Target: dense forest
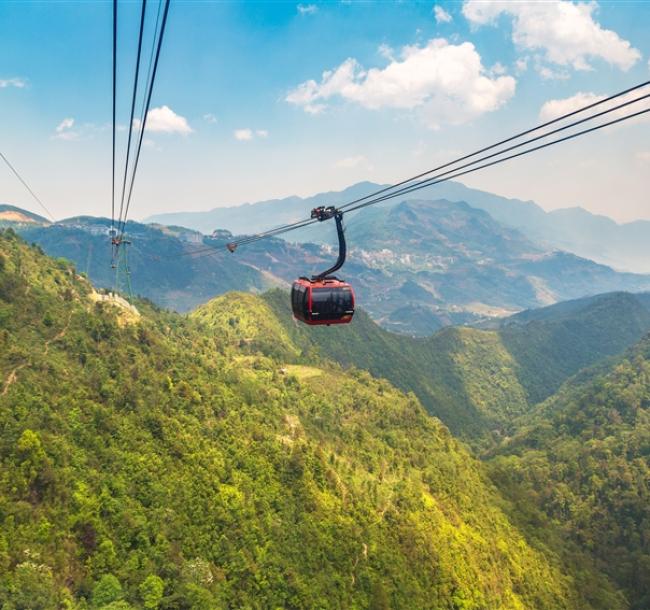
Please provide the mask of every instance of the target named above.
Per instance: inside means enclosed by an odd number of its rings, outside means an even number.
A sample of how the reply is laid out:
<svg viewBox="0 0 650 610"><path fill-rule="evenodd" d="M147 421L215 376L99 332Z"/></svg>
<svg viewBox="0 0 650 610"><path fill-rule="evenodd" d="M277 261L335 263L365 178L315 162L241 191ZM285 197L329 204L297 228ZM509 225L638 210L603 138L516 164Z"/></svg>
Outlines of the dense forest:
<svg viewBox="0 0 650 610"><path fill-rule="evenodd" d="M545 404L547 440L531 419L486 464L477 460L443 423L429 415L416 396L354 367L343 368L317 343L307 343L275 313L272 300L236 293L211 301L188 316L163 311L143 300L136 301L137 309L101 294L65 260L52 260L8 230L0 235L0 607L7 610L160 608L165 609L262 608L601 609L643 607L636 593L645 560L643 535L648 519L640 486L637 498L607 493L607 471L598 468L606 448L594 446L591 467L606 483L576 479L574 489L556 473L546 481L575 513L571 518L555 512L556 502L535 484L535 460L567 458L551 443L583 444L590 419L568 428L571 403L584 389L563 389ZM635 415L623 409L624 397L609 393L601 439L619 459L612 466L612 486L647 481L648 442L636 429L647 405L647 371L639 367L611 375L643 375L629 395L619 386ZM619 527L606 541L595 535L599 522ZM617 551L617 570L591 561ZM623 430L635 431L625 452L619 444ZM582 495L603 489L609 504ZM623 505L625 516L605 513ZM534 443L548 441L548 456ZM488 356L491 346L475 348Z"/></svg>
<svg viewBox="0 0 650 610"><path fill-rule="evenodd" d="M276 289L262 295L300 352L300 357L315 362L324 359L367 370L376 376L385 378L402 390L414 392L428 411L443 421L455 435L462 438L478 450L489 448L516 431L521 416L534 410L535 405L557 391L564 382L584 368L616 355L643 337L650 329L650 308L646 294L612 293L559 304L507 318L500 328L487 330L465 327L448 327L425 339L413 338L388 332L379 327L364 311L357 311L354 323L348 327L310 328L295 324L287 305L288 294Z"/></svg>
<svg viewBox="0 0 650 610"><path fill-rule="evenodd" d="M568 384L524 422L519 433L499 448L497 456L489 462L493 479L514 502L513 515L525 513L531 505L543 511L560 531L591 553L600 569L610 575L627 593L633 608L640 610L650 607L650 339L647 337L604 373L597 370ZM544 536L545 531L537 531L537 535Z"/></svg>

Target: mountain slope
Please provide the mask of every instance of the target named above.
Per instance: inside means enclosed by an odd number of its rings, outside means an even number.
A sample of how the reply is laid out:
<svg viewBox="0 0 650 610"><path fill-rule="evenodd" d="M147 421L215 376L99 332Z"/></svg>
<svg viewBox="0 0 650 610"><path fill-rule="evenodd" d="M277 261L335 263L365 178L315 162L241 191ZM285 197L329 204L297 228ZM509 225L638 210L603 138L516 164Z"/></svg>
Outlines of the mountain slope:
<svg viewBox="0 0 650 610"><path fill-rule="evenodd" d="M556 391L567 376L587 367L604 358L618 354L635 342L650 329L650 308L644 301L644 295L635 295L623 293L613 293L541 309L534 312L520 314L504 321L499 332L504 345L516 361L521 372L520 378L530 401L534 403L543 400ZM572 310L567 312L571 304Z"/></svg>
<svg viewBox="0 0 650 610"><path fill-rule="evenodd" d="M50 221L41 216L18 207L6 204L0 204L0 227L10 227L36 225L49 225Z"/></svg>
<svg viewBox="0 0 650 610"><path fill-rule="evenodd" d="M148 298L162 306L185 312L219 294L234 289L259 291L278 284L266 275L232 257L201 257L194 260L188 253L203 247L201 234L179 227L158 227L129 222L127 228L131 243L128 247L128 262L131 273L129 279L134 293ZM99 287L112 288L115 283L115 270L111 268L110 240L108 235L110 219L80 217L66 220L48 227L22 227L19 232L28 241L37 243L51 256L64 257L71 261ZM128 284L122 267L118 278L119 288L126 292Z"/></svg>
<svg viewBox="0 0 650 610"><path fill-rule="evenodd" d="M357 608L625 608L623 600L598 573L588 571L603 593L600 601L589 604L556 554L540 544L531 547L504 516L496 490L485 482L481 468L438 422L428 417L415 399L364 373L344 373L331 363L320 368L299 360L296 347L265 305L253 296L232 294L205 305L189 318L157 311L140 301L139 312L101 297L63 261L50 260L9 233L0 234L0 459L3 471L0 480L0 603L7 608L213 608L218 607ZM264 349L275 337L279 347L267 356Z"/></svg>
<svg viewBox="0 0 650 610"><path fill-rule="evenodd" d="M650 605L650 490L648 486L650 479L650 336L644 339L619 362L604 373L568 384L527 421L527 425L512 439L505 443L491 463L493 478L499 487L510 495L514 503L513 514L525 514L532 506L546 514L566 537L593 554L597 565L625 589L633 608L644 609ZM544 537L544 531L537 530L537 535Z"/></svg>
<svg viewBox="0 0 650 610"><path fill-rule="evenodd" d="M292 320L286 293L275 290L263 295L304 357L333 359L343 365L362 368L387 379L401 389L414 392L428 411L439 418L456 434L475 444L483 442L488 436L512 433L515 418L555 392L564 381L584 368L623 351L650 330L650 304L644 296L621 293L607 294L522 313L502 321L500 329L491 331L468 328L446 328L427 339L416 339L394 334L381 329L362 311L357 312L351 325L341 328L308 328Z"/></svg>

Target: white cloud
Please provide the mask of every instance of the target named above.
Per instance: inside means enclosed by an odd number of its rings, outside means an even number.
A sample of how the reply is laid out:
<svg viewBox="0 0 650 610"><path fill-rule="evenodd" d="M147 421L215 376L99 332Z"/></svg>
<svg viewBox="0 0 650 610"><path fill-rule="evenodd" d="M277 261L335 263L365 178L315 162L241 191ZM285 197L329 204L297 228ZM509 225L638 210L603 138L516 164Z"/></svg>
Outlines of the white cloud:
<svg viewBox="0 0 650 610"><path fill-rule="evenodd" d="M55 129L55 133L54 138L69 141L78 139L80 135L79 131L74 129L75 121L73 117L69 117L63 119L57 126Z"/></svg>
<svg viewBox="0 0 650 610"><path fill-rule="evenodd" d="M56 133L61 133L72 128L74 125L74 118L65 118L56 128Z"/></svg>
<svg viewBox="0 0 650 610"><path fill-rule="evenodd" d="M203 119L207 122L213 124L214 124L218 122L217 117L213 114L211 113L207 113L203 115Z"/></svg>
<svg viewBox="0 0 650 610"><path fill-rule="evenodd" d="M297 6L297 10L299 14L304 15L313 14L317 12L318 11L318 7L316 5L312 4L304 5L306 4L298 4Z"/></svg>
<svg viewBox="0 0 650 610"><path fill-rule="evenodd" d="M515 65L516 69L518 73L522 73L526 71L528 68L528 64L529 58L527 57L523 57L516 60Z"/></svg>
<svg viewBox="0 0 650 610"><path fill-rule="evenodd" d="M452 21L452 17L445 9L438 5L434 5L434 13L435 19L438 24L443 23L448 23Z"/></svg>
<svg viewBox="0 0 650 610"><path fill-rule="evenodd" d="M379 46L378 51L379 55L390 61L394 61L394 49L388 45L383 43Z"/></svg>
<svg viewBox="0 0 650 610"><path fill-rule="evenodd" d="M150 109L147 115L146 131L158 133L178 133L184 135L194 132L189 125L187 119L177 114L167 106L163 105L162 107ZM134 120L134 127L139 130L139 120Z"/></svg>
<svg viewBox="0 0 650 610"><path fill-rule="evenodd" d="M591 92L579 92L570 97L562 99L553 99L544 103L540 110L539 115L540 120L544 122L548 121L593 103L605 97Z"/></svg>
<svg viewBox="0 0 650 610"><path fill-rule="evenodd" d="M542 122L546 122L596 102L605 98L606 96L596 94L592 92L579 92L570 97L561 99L553 99L544 103L539 112L539 117ZM632 92L618 98L604 103L582 114L576 115L576 119L586 117L620 105L641 96L640 92ZM596 119L594 124L613 120L647 108L647 102L637 102L624 107ZM649 121L648 115L643 115L633 119L628 119L624 124L636 124Z"/></svg>
<svg viewBox="0 0 650 610"><path fill-rule="evenodd" d="M239 141L250 141L257 138L267 138L269 134L268 130L262 129L254 130L250 128L243 128L241 129L234 130L233 135L234 138Z"/></svg>
<svg viewBox="0 0 650 610"><path fill-rule="evenodd" d="M566 80L570 78L569 73L565 70L555 70L545 65L537 64L535 68L541 77L545 80Z"/></svg>
<svg viewBox="0 0 650 610"><path fill-rule="evenodd" d="M616 32L604 29L592 18L597 6L596 2L576 3L568 1L544 2L509 2L493 0L466 0L463 9L463 15L475 26L494 24L501 14L507 14L513 18L513 41L521 49L542 52L545 60L551 63L564 66L570 66L577 70L592 69L588 59L599 58L626 71L639 60L642 55L629 42L619 37Z"/></svg>
<svg viewBox="0 0 650 610"><path fill-rule="evenodd" d="M400 57L384 68L373 68L366 70L353 58L348 59L335 69L324 72L320 82L313 80L306 81L288 93L286 101L303 108L307 112L316 114L325 110L327 101L339 97L369 109L391 108L396 109L418 109L422 119L430 128L436 128L445 123L459 124L501 107L514 93L516 81L510 76L490 77L482 64L480 56L473 45L467 42L457 45L450 44L444 39L432 39L424 46L407 46L402 49Z"/></svg>
<svg viewBox="0 0 650 610"><path fill-rule="evenodd" d="M18 78L11 78L7 79L0 79L0 89L5 88L17 88L21 89L26 87L27 83L26 79Z"/></svg>
<svg viewBox="0 0 650 610"><path fill-rule="evenodd" d="M348 157L338 160L334 165L335 168L346 169L351 169L355 168L362 167L370 171L374 168L372 165L364 155L358 155L356 156Z"/></svg>
<svg viewBox="0 0 650 610"><path fill-rule="evenodd" d="M238 129L233 132L235 139L241 141L249 141L253 139L253 134L252 130L248 128Z"/></svg>

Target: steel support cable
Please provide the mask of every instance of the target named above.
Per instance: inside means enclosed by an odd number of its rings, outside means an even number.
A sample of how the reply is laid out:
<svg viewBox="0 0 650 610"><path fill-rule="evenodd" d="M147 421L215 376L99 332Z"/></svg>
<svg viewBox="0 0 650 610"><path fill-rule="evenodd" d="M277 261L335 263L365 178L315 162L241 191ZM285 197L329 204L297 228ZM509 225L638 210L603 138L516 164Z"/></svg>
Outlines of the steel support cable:
<svg viewBox="0 0 650 610"><path fill-rule="evenodd" d="M382 192L388 194L380 200L384 201L393 195L398 196L413 186L408 186L395 193L388 193L387 192L433 172L449 167L479 154L520 138L524 135L529 134L612 100L649 85L650 81L647 81L580 108L549 121L505 139L497 143L483 148L469 154L391 186L381 189L375 193L352 201L340 206L342 210L353 211L349 209L354 203L358 203L374 197ZM528 140L473 162L478 163L502 154L515 148L523 146L540 139L593 119L648 97L645 95L607 110L572 123L568 125ZM254 242L269 236L275 236L311 224L307 221L300 221L231 242L237 246ZM444 174L459 171L457 167ZM439 176L428 179L433 183ZM354 209L358 209L355 205Z"/></svg>
<svg viewBox="0 0 650 610"><path fill-rule="evenodd" d="M127 180L133 128L133 124L135 113L135 107L138 88L140 64L146 9L147 0L142 0L142 3L137 52L130 115L125 164L119 214L118 227L121 221L124 208L124 200Z"/></svg>
<svg viewBox="0 0 650 610"><path fill-rule="evenodd" d="M111 201L111 237L114 237L115 211L115 172L116 150L116 74L117 52L117 22L118 0L113 0L113 32L112 55L112 146L112 178Z"/></svg>
<svg viewBox="0 0 650 610"><path fill-rule="evenodd" d="M140 127L139 135L129 189L124 215L121 225L120 236L123 235L127 220L136 175L139 161L143 138L146 126L157 69L159 62L161 49L169 10L170 0L165 0L163 15L153 67L151 81L147 93L144 117Z"/></svg>
<svg viewBox="0 0 650 610"><path fill-rule="evenodd" d="M375 203L386 200L405 194L476 171L529 153L576 137L648 112L649 110L638 112L545 144L483 165L469 170L458 173L443 179L437 176L405 188L398 193L388 193L387 191L443 168L449 167L483 152L490 150L547 126L555 123L639 89L650 84L650 80L561 116L492 145L479 150L429 171L376 192L372 194L345 204L340 208L346 208L345 213L354 211ZM466 165L464 167L501 155L508 151L593 119L636 102L646 99L649 95L645 95L571 124L536 137L516 146L510 147ZM312 218L283 226L230 242L234 246L244 245L258 241L267 237L277 236L287 232L307 226L315 222ZM209 256L225 243L220 246L211 247L183 254L198 257L203 251ZM360 203L380 193L386 193L383 197L374 199L363 204L351 207L354 203ZM440 176L453 172L457 172L460 166Z"/></svg>
<svg viewBox="0 0 650 610"><path fill-rule="evenodd" d="M149 58L146 85L144 90L147 91L150 85L152 72L153 61L158 33L158 27L161 14L162 0L159 0L157 13L156 14L156 19L153 31L154 33ZM140 125L144 120L145 98L143 95L142 105L140 115Z"/></svg>
<svg viewBox="0 0 650 610"><path fill-rule="evenodd" d="M290 225L279 227L270 231L245 237L238 240L234 240L229 242L224 242L216 245L185 252L171 257L164 257L167 259L182 257L201 258L203 254L208 256L215 253L226 253L221 248L225 248L230 244L243 245L257 241L283 233L310 225L319 221L311 218L294 224L299 226Z"/></svg>
<svg viewBox="0 0 650 610"><path fill-rule="evenodd" d="M522 142L490 154L453 168L422 181L404 187L394 192L388 193L379 199L383 201L387 199L397 197L404 193L408 193L413 186L418 185L418 189L423 188L431 184L437 184L439 178L485 161L492 158L497 157L511 151L539 140L561 132L618 110L646 99L650 98L650 93L648 93L597 113L526 140ZM338 208L345 211L351 204L347 204ZM358 209L356 206L350 209Z"/></svg>
<svg viewBox="0 0 650 610"><path fill-rule="evenodd" d="M190 256L201 253L214 251L220 248L225 248L229 244L234 244L237 246L244 244L251 243L258 240L270 237L313 224L318 221L310 218L290 225L286 225L261 233L243 237L237 240L233 240L215 245L191 251L185 252L170 258L175 258L179 256Z"/></svg>
<svg viewBox="0 0 650 610"><path fill-rule="evenodd" d="M512 159L552 146L598 130L642 115L650 112L650 108L645 109L607 122L563 137L505 157L497 159L488 163L459 172L432 183L428 183L422 186L412 185L409 190L401 194L407 194L421 189L431 185L440 183L487 168ZM356 206L345 211L345 213L361 209L365 207L394 197L390 194L371 201L361 203Z"/></svg>
<svg viewBox="0 0 650 610"><path fill-rule="evenodd" d="M241 238L241 239L229 242L238 246L241 245L254 242L264 238L271 237L311 225L320 222L316 219L311 219L311 218L296 223L265 232Z"/></svg>
<svg viewBox="0 0 650 610"><path fill-rule="evenodd" d="M492 161L439 179L433 182L428 180L412 185L399 194L407 194L435 184L442 183L467 174L496 165L501 163L575 138L622 122L645 114L650 112L650 108L648 108L592 127L545 143L508 156L496 159ZM343 212L346 214L383 201L391 199L399 195L389 193L381 197L360 203L353 207L347 209ZM248 244L263 239L269 235L262 233L255 236L232 242L238 245ZM274 236L301 227L297 226L275 231ZM302 227L309 222L305 221Z"/></svg>
<svg viewBox="0 0 650 610"><path fill-rule="evenodd" d="M595 107L639 89L650 85L650 80L649 80L587 105L529 129L525 130L489 146L485 147L439 166L387 187L382 188L375 192L347 203L342 208L348 207L365 200L369 199L423 177L456 164L465 160L493 149L529 134Z"/></svg>
<svg viewBox="0 0 650 610"><path fill-rule="evenodd" d="M0 152L0 156L9 168L23 185L31 195L34 199L41 207L49 217L53 223L57 222L55 218L41 200L34 192L31 188L19 173L2 152Z"/></svg>

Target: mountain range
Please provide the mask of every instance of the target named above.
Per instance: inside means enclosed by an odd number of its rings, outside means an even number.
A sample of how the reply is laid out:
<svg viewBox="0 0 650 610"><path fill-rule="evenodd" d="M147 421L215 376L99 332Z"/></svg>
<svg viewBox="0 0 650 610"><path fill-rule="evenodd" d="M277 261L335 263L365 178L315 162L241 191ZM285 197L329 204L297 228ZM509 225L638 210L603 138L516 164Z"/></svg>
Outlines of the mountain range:
<svg viewBox="0 0 650 610"><path fill-rule="evenodd" d="M565 208L547 212L534 202L507 198L466 186L458 182L450 181L422 189L414 196L418 199L435 200L444 199L453 202L465 202L474 208L486 211L497 221L508 227L516 229L531 240L547 248L562 250L621 270L639 273L650 273L650 221L642 220L620 224L605 216L593 214L580 207ZM224 228L236 233L250 233L265 230L270 227L302 219L317 205L336 205L362 197L387 186L363 181L340 192L328 192L305 198L292 197L218 208L204 212L182 212L152 215L145 221L185 226L207 234L216 228ZM319 241L318 233L312 229L296 232L296 239L303 241ZM402 197L390 202L381 203L379 207L389 207L403 201Z"/></svg>
<svg viewBox="0 0 650 610"><path fill-rule="evenodd" d="M487 318L507 315L528 308L610 291L641 291L650 289L650 276L619 272L566 252L551 250L533 242L517 230L503 225L484 211L464 203L445 200L409 200L388 207L370 208L347 221L349 252L344 276L355 285L359 303L385 328L412 335L425 336L448 324L477 324ZM270 239L245 246L231 256L222 245L233 236L222 229L215 240L184 227L128 223L131 244L128 248L130 275L118 274L117 285L123 290L131 290L160 304L184 312L227 290L262 291L273 286L288 286L296 277L321 271L335 259L335 239L333 223L323 223L309 229L319 232L317 244ZM54 224L22 223L15 226L28 241L39 243L48 254L73 260L99 287L116 286L116 276L109 263L108 220L80 216ZM360 185L345 195L362 193ZM329 193L331 201L344 195ZM210 245L218 248L212 255Z"/></svg>

